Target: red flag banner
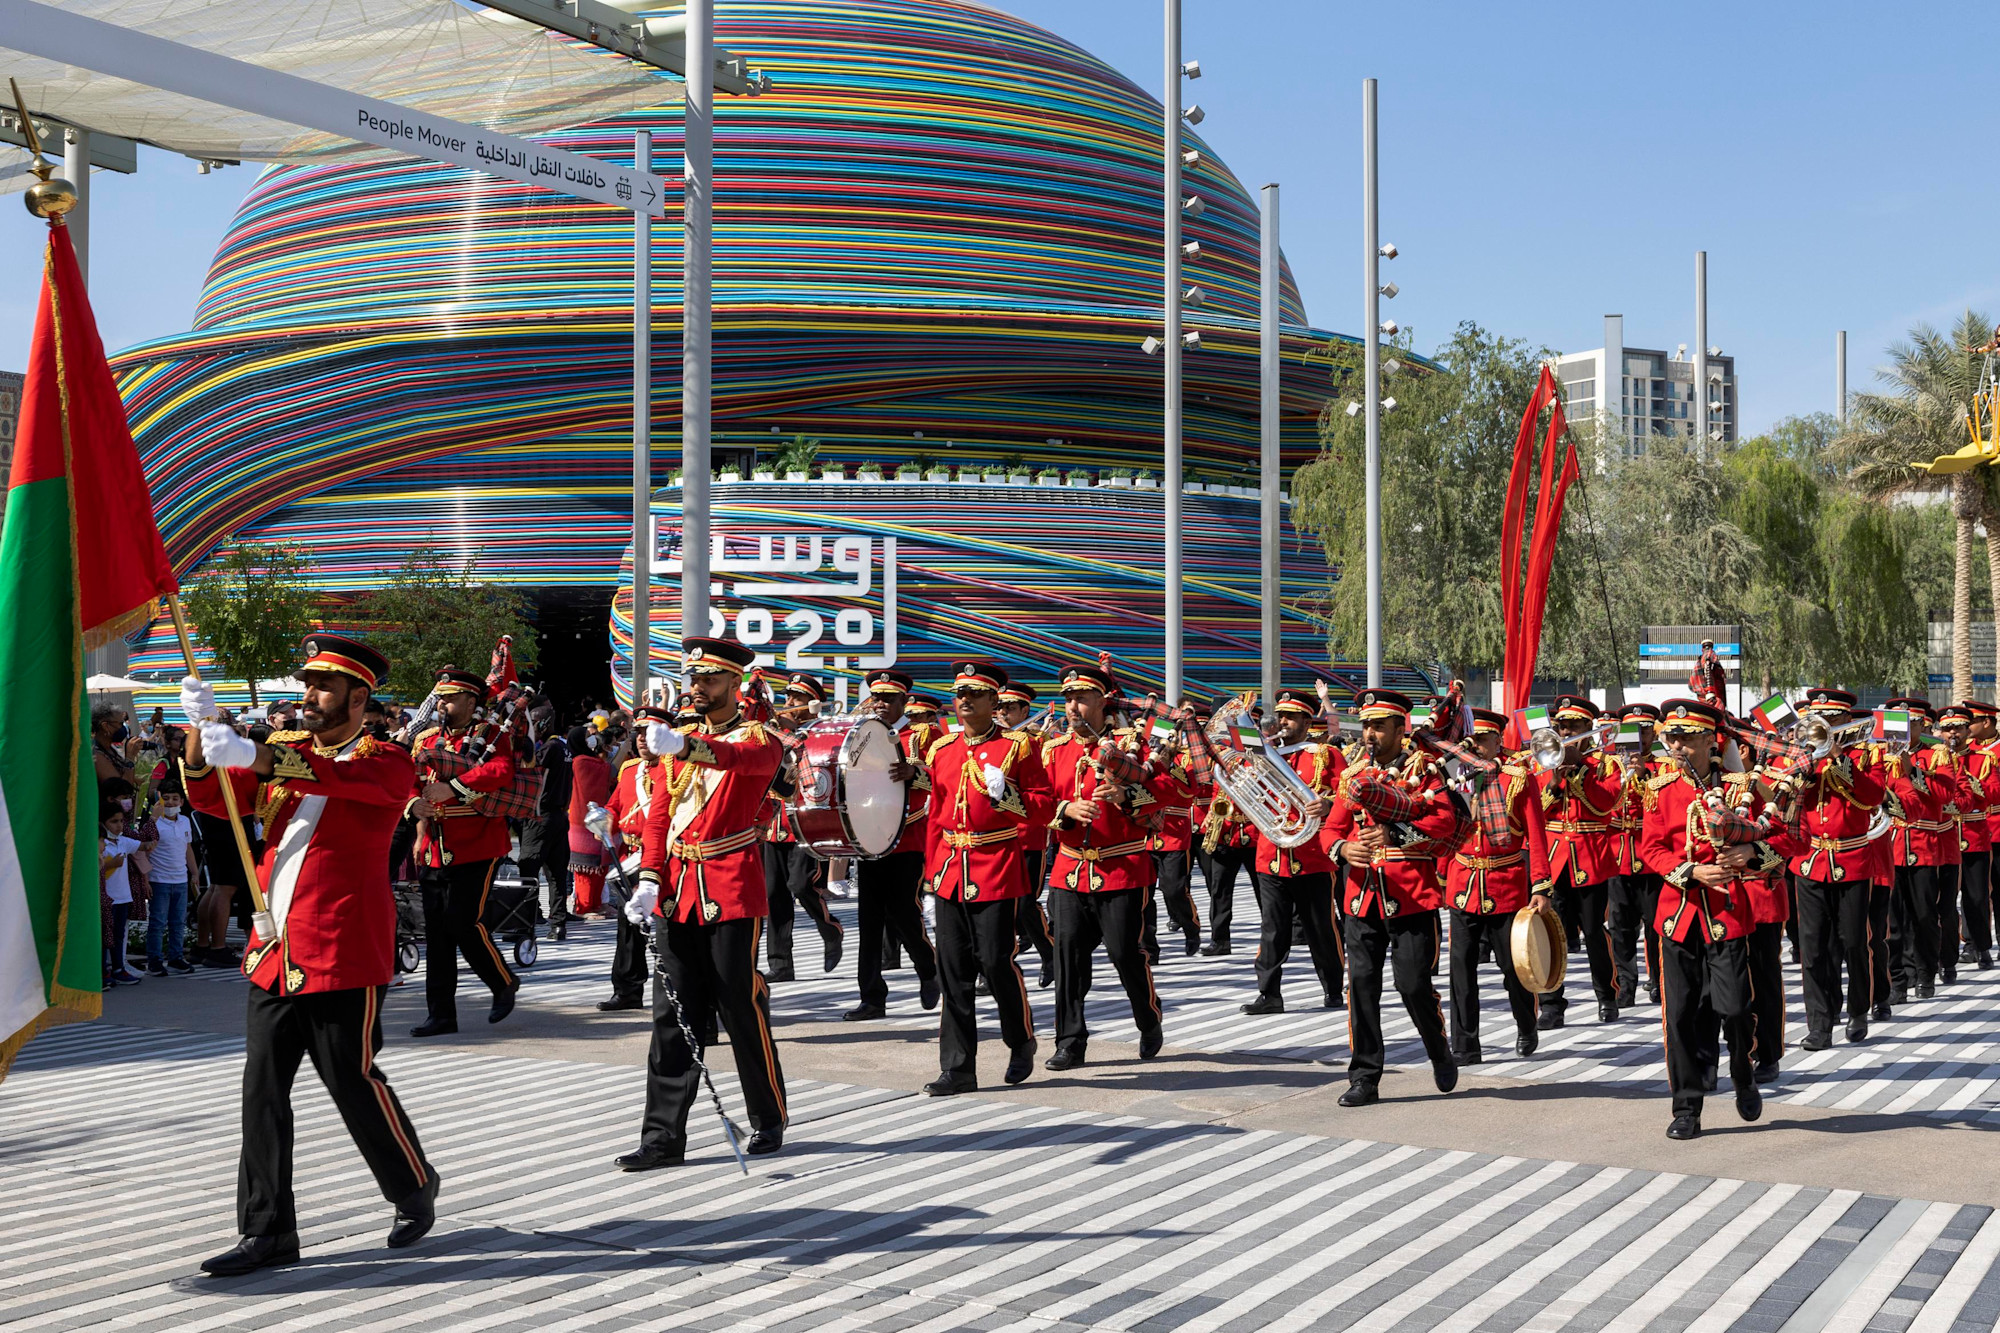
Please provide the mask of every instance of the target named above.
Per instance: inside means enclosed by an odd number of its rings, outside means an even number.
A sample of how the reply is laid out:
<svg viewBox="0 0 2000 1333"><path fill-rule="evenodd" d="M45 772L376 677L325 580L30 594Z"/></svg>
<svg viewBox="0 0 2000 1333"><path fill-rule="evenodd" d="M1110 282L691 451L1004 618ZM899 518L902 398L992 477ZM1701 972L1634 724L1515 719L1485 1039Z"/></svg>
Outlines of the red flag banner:
<svg viewBox="0 0 2000 1333"><path fill-rule="evenodd" d="M1545 365L1518 430L1502 524L1501 579L1503 626L1511 644L1519 617L1522 537L1524 532L1531 462L1534 446L1535 430L1540 414L1555 393L1554 379Z"/></svg>
<svg viewBox="0 0 2000 1333"><path fill-rule="evenodd" d="M1552 372L1545 364L1518 434L1503 517L1501 583L1506 644L1503 670L1506 712L1516 714L1528 704L1537 662L1547 591L1566 493L1580 475L1574 445L1568 446L1558 475L1556 457L1566 438L1567 422ZM1540 483L1532 515L1528 507L1537 424L1544 406L1551 410L1541 450ZM1529 545L1526 571L1520 568L1520 552L1525 539ZM1515 743L1525 743L1525 737L1516 736Z"/></svg>

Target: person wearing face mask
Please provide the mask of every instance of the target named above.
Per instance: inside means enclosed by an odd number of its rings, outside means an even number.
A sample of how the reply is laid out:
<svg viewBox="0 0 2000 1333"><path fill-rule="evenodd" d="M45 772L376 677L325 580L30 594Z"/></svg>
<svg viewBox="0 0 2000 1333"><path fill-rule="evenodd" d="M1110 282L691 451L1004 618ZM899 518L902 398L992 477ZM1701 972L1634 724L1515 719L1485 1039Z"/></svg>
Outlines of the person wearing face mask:
<svg viewBox="0 0 2000 1333"><path fill-rule="evenodd" d="M197 871L193 820L185 813L183 793L177 788L169 788L161 793L152 817L156 841L148 856L150 893L147 914L147 964L149 976L166 977L171 972L185 974L195 970L184 958L188 891Z"/></svg>
<svg viewBox="0 0 2000 1333"><path fill-rule="evenodd" d="M93 707L91 713L91 733L95 774L100 783L116 780L131 781L134 769L132 755L137 748L125 711L113 705L101 704Z"/></svg>

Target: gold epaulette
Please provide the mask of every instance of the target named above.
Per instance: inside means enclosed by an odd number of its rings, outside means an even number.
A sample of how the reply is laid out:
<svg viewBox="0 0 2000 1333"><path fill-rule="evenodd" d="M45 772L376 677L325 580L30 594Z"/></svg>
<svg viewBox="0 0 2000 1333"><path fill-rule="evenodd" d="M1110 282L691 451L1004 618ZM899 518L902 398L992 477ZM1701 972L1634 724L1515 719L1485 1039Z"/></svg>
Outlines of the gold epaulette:
<svg viewBox="0 0 2000 1333"><path fill-rule="evenodd" d="M1365 743L1358 741L1343 748L1342 753L1346 761L1351 764L1358 763L1366 756Z"/></svg>
<svg viewBox="0 0 2000 1333"><path fill-rule="evenodd" d="M1654 791L1660 791L1678 781L1681 775L1678 770L1665 770L1645 781L1645 786Z"/></svg>
<svg viewBox="0 0 2000 1333"><path fill-rule="evenodd" d="M1039 738L1037 734L1027 729L1018 729L1001 732L1002 737L1011 743L1012 748L1011 759L1017 761L1026 756Z"/></svg>
<svg viewBox="0 0 2000 1333"><path fill-rule="evenodd" d="M287 731L276 731L269 734L266 739L266 744L277 744L308 740L311 736L310 732L303 730L291 730Z"/></svg>
<svg viewBox="0 0 2000 1333"><path fill-rule="evenodd" d="M432 727L418 734L412 742L413 748L422 748L425 742L440 734L442 727Z"/></svg>
<svg viewBox="0 0 2000 1333"><path fill-rule="evenodd" d="M933 763L936 756L954 737L948 734L932 742L924 752L924 762L927 766Z"/></svg>
<svg viewBox="0 0 2000 1333"><path fill-rule="evenodd" d="M639 757L635 756L628 759L620 765L619 770L620 777L628 769L643 762Z"/></svg>
<svg viewBox="0 0 2000 1333"><path fill-rule="evenodd" d="M1755 774L1747 772L1728 772L1724 774L1722 780L1725 786L1732 786L1740 789L1745 788L1755 781Z"/></svg>

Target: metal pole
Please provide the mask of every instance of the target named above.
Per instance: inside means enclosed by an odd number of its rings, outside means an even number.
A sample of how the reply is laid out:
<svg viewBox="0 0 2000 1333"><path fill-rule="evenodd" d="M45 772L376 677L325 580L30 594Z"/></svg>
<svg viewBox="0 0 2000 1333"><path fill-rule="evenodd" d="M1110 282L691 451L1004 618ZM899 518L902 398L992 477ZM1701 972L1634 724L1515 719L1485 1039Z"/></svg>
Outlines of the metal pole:
<svg viewBox="0 0 2000 1333"><path fill-rule="evenodd" d="M1262 659L1261 692L1266 709L1273 706L1281 681L1280 552L1279 523L1281 394L1279 297L1280 293L1279 184L1264 185L1261 238L1260 419L1261 655Z"/></svg>
<svg viewBox="0 0 2000 1333"><path fill-rule="evenodd" d="M1365 353L1364 366L1366 573L1367 619L1367 685L1378 688L1384 683L1381 611L1382 585L1380 327L1380 259L1377 139L1377 80L1368 77L1363 88L1364 142L1364 305Z"/></svg>
<svg viewBox="0 0 2000 1333"><path fill-rule="evenodd" d="M643 209L635 209L634 281L632 350L633 362L633 540L632 695L635 708L644 701L650 678L651 638L650 611L652 557L650 511L651 473L650 422L651 216ZM643 130L634 133L634 170L648 173L652 162L652 132Z"/></svg>
<svg viewBox="0 0 2000 1333"><path fill-rule="evenodd" d="M1710 445L1708 419L1707 350L1706 251L1697 251L1695 263L1696 313L1694 376L1695 384L1695 437L1700 457L1708 457Z"/></svg>
<svg viewBox="0 0 2000 1333"><path fill-rule="evenodd" d="M1847 344L1847 330L1839 330L1836 337L1836 419L1843 426L1847 423L1848 409L1847 372L1848 363Z"/></svg>
<svg viewBox="0 0 2000 1333"><path fill-rule="evenodd" d="M90 132L84 129L70 128L65 131L64 175L76 188L76 203L64 217L75 252L80 275L88 285L89 268Z"/></svg>
<svg viewBox="0 0 2000 1333"><path fill-rule="evenodd" d="M709 634L710 553L711 301L713 94L713 0L689 0L687 7L685 133L683 328L683 515L682 632L685 637Z"/></svg>
<svg viewBox="0 0 2000 1333"><path fill-rule="evenodd" d="M1176 704L1182 696L1182 542L1183 512L1181 254L1181 107L1180 0L1165 0L1163 103L1163 270L1164 343L1163 482L1165 511L1163 668L1165 699Z"/></svg>

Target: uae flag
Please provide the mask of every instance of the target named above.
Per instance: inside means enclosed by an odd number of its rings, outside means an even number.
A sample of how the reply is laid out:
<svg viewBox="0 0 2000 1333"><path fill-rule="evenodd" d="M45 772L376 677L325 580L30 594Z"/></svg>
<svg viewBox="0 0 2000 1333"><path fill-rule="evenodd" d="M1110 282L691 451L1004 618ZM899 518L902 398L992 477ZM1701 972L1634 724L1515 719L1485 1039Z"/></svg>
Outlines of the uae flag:
<svg viewBox="0 0 2000 1333"><path fill-rule="evenodd" d="M21 1047L45 1024L100 1015L103 970L97 785L90 757L84 654L148 621L159 598L176 591L117 387L108 368L66 227L52 218L0 537L0 1077Z"/></svg>

